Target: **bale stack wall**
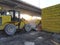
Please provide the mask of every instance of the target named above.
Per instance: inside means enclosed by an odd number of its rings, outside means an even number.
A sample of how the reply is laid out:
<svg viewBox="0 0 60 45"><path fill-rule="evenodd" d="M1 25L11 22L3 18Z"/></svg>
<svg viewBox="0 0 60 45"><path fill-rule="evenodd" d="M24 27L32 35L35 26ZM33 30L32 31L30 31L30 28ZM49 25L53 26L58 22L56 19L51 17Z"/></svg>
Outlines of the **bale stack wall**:
<svg viewBox="0 0 60 45"><path fill-rule="evenodd" d="M45 31L51 32L60 33L60 4L46 8L42 9L42 29Z"/></svg>

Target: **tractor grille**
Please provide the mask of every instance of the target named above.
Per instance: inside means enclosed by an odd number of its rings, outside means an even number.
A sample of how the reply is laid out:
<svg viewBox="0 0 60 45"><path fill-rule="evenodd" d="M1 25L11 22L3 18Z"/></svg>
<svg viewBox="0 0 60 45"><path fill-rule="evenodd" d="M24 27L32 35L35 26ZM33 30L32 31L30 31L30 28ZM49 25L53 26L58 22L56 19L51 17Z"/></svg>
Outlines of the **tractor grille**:
<svg viewBox="0 0 60 45"><path fill-rule="evenodd" d="M0 17L0 25L2 25L2 17Z"/></svg>

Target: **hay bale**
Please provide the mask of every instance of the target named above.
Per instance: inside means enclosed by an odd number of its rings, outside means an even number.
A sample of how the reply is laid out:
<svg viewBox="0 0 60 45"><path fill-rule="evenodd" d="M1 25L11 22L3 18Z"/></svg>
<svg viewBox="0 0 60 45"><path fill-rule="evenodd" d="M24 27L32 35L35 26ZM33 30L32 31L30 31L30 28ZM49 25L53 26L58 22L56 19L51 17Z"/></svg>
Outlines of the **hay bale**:
<svg viewBox="0 0 60 45"><path fill-rule="evenodd" d="M60 33L60 4L50 7L42 9L42 29L46 31L51 32Z"/></svg>

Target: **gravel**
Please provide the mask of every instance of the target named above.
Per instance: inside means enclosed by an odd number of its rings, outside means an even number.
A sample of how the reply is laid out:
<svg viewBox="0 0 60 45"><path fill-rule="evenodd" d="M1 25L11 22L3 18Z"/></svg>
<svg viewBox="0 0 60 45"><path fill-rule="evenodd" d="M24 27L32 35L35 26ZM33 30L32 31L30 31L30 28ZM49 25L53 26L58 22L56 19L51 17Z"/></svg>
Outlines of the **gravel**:
<svg viewBox="0 0 60 45"><path fill-rule="evenodd" d="M0 36L0 45L56 45L56 43L60 44L60 34L52 34L52 33L47 33L47 32L38 32L38 31L33 31L28 33L27 32L16 32L16 34L12 36L8 36L5 34L0 33L1 36ZM53 40L53 41L50 41ZM55 43L55 42L57 42Z"/></svg>

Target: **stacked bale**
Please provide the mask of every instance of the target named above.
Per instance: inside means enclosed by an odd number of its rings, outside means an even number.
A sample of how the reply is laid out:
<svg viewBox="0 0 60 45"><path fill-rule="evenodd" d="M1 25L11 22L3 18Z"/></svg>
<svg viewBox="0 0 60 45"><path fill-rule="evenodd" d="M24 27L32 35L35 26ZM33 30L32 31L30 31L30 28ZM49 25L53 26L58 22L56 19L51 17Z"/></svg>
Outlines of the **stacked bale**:
<svg viewBox="0 0 60 45"><path fill-rule="evenodd" d="M60 33L60 4L53 6L42 9L42 29L46 31L51 32Z"/></svg>

